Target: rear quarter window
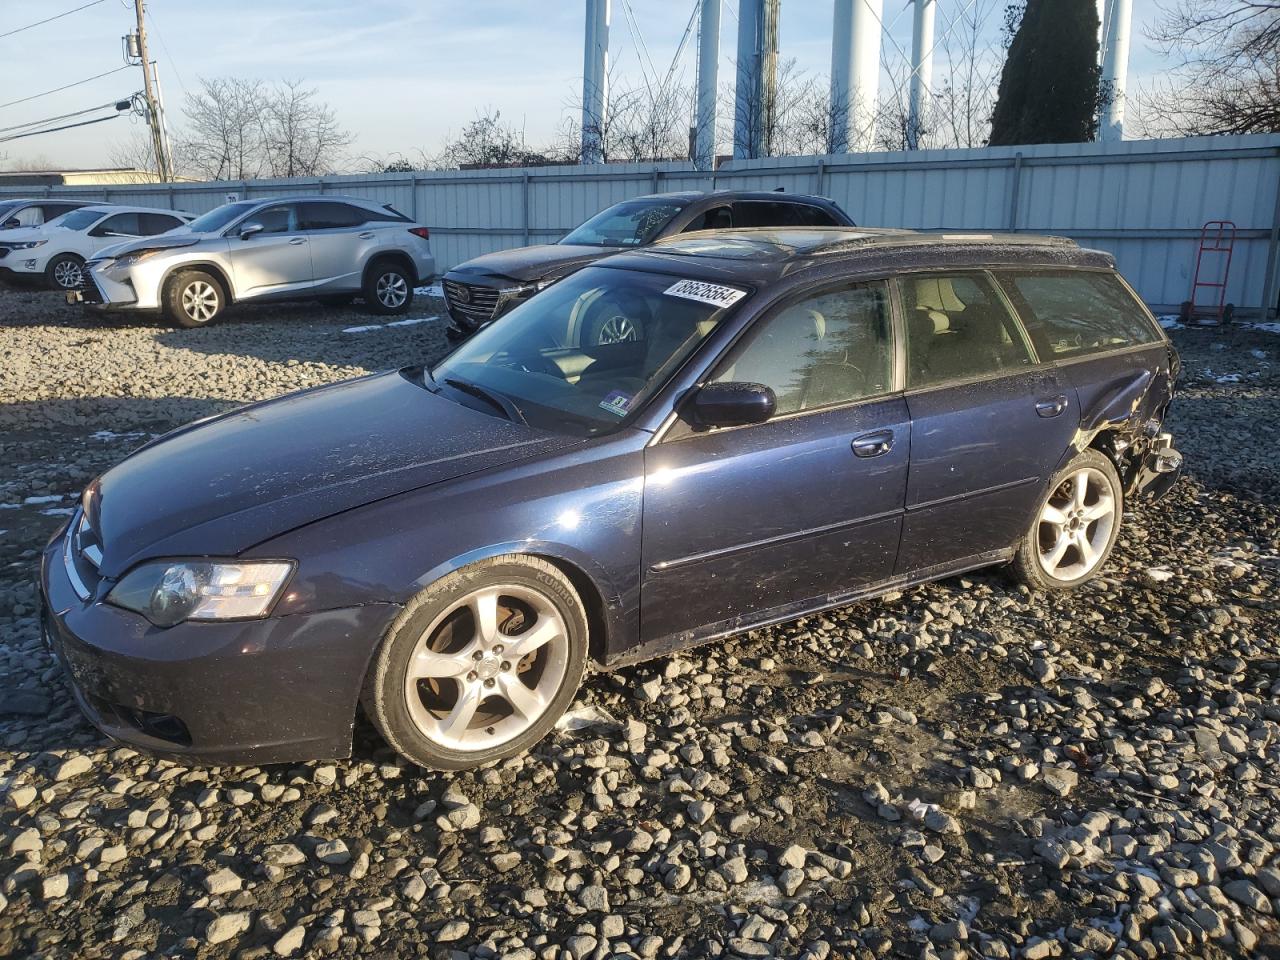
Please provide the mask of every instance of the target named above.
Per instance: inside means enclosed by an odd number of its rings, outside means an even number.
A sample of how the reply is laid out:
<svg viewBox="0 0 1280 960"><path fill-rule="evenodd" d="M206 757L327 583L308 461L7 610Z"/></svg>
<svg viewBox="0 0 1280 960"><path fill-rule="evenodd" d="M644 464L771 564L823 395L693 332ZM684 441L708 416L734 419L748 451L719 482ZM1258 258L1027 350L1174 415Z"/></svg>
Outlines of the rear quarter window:
<svg viewBox="0 0 1280 960"><path fill-rule="evenodd" d="M1145 310L1114 274L1085 271L1006 273L998 278L1016 306L1042 359L1068 358L1158 341L1159 336Z"/></svg>

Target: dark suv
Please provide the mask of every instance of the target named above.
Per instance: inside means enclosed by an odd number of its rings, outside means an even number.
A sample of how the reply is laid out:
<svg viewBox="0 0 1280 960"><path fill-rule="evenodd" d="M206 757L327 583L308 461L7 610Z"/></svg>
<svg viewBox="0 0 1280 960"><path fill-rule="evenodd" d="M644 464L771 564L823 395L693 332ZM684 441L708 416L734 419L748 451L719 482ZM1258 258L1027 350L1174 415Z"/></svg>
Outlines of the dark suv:
<svg viewBox="0 0 1280 960"><path fill-rule="evenodd" d="M542 289L587 264L625 249L640 247L682 233L712 229L775 227L820 227L853 226L853 222L837 204L827 198L779 193L722 190L710 192L687 191L641 196L607 207L556 243L521 247L480 256L456 266L444 276L443 287L451 322L446 331L451 340L460 340ZM618 318L601 316L593 325L604 343L634 336Z"/></svg>
<svg viewBox="0 0 1280 960"><path fill-rule="evenodd" d="M1057 239L795 229L690 234L584 268L481 331L440 362L299 392L192 425L150 443L88 486L80 509L43 552L44 626L88 716L111 737L165 752L252 763L348 754L358 701L394 749L426 767L466 768L513 755L539 741L572 702L588 662L606 669L982 566L1004 564L1034 589L1072 590L1097 575L1117 541L1127 498L1165 492L1182 463L1163 427L1179 363L1163 332L1105 255ZM636 339L599 344L583 308L603 299L634 325Z"/></svg>

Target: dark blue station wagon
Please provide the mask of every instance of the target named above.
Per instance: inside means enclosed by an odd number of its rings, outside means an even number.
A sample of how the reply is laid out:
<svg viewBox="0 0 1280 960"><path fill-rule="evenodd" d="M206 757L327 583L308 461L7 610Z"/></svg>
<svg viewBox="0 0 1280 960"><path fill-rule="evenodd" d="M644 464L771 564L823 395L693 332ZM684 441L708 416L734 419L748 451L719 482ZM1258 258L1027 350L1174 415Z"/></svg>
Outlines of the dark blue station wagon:
<svg viewBox="0 0 1280 960"><path fill-rule="evenodd" d="M999 563L1036 589L1073 589L1095 575L1116 543L1126 497L1165 493L1182 464L1162 426L1179 366L1175 351L1106 255L1057 239L791 227L687 234L583 268L524 303L434 365L380 374L279 398L180 429L144 447L88 486L76 514L43 553L44 627L88 717L111 737L160 752L223 762L265 762L348 755L358 702L396 751L428 768L465 768L523 751L545 735L572 700L587 667L610 668L927 580ZM590 330L602 314L628 334L602 343Z"/></svg>

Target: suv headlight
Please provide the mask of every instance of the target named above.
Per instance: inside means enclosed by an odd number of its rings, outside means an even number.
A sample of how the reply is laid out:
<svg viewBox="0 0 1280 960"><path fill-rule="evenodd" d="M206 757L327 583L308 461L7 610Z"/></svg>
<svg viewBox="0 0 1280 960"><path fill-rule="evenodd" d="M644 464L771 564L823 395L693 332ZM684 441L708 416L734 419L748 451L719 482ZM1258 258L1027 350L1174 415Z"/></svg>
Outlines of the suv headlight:
<svg viewBox="0 0 1280 960"><path fill-rule="evenodd" d="M154 255L162 251L158 249L147 249L124 253L114 258L113 266L118 267L129 267Z"/></svg>
<svg viewBox="0 0 1280 960"><path fill-rule="evenodd" d="M110 592L106 601L141 614L156 626L167 627L189 620L221 620L254 619L265 616L292 573L295 564L286 561L216 562L210 561L161 561L145 563L133 569Z"/></svg>
<svg viewBox="0 0 1280 960"><path fill-rule="evenodd" d="M23 250L32 249L44 245L48 242L46 239L33 240L35 241L18 242L7 244L11 249L18 250Z"/></svg>

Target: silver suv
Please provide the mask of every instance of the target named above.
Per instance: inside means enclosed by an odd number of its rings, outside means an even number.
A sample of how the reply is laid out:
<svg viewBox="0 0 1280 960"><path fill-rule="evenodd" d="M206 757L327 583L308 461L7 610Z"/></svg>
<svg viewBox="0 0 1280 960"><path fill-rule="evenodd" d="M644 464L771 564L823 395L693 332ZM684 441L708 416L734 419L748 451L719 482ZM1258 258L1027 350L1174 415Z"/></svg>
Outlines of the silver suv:
<svg viewBox="0 0 1280 960"><path fill-rule="evenodd" d="M181 327L208 325L231 303L283 299L315 299L346 303L359 294L375 314L402 314L412 304L415 285L432 277L434 268L428 230L389 206L363 200L329 195L241 201L222 206L192 221L184 230L105 248L89 261L80 289L68 293L68 300L111 311L160 312Z"/></svg>

